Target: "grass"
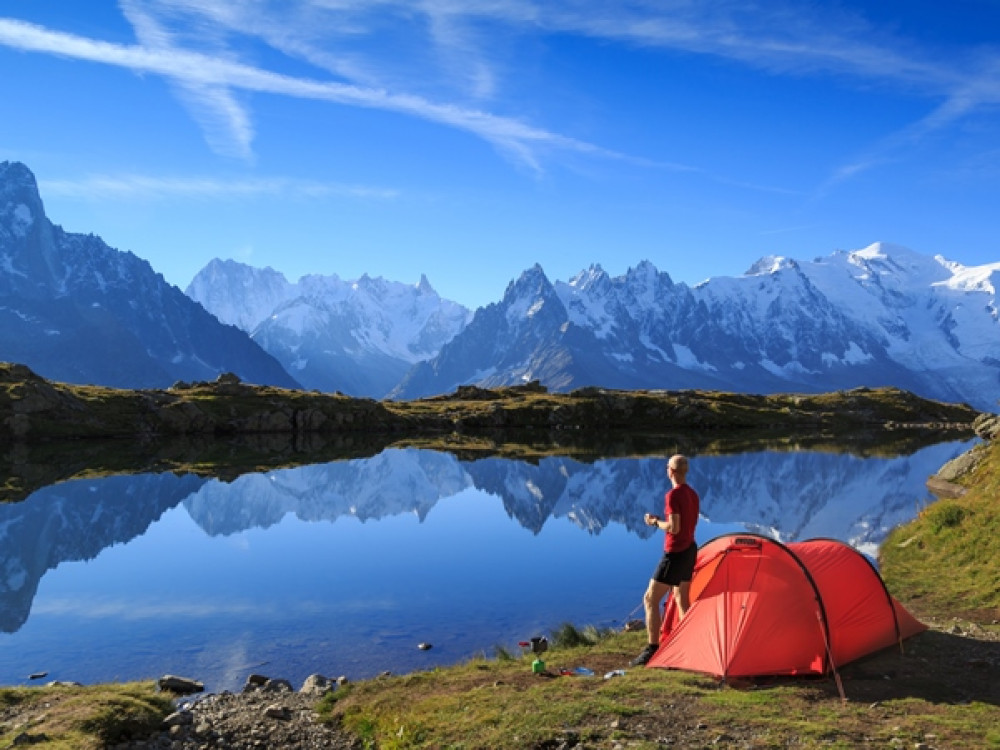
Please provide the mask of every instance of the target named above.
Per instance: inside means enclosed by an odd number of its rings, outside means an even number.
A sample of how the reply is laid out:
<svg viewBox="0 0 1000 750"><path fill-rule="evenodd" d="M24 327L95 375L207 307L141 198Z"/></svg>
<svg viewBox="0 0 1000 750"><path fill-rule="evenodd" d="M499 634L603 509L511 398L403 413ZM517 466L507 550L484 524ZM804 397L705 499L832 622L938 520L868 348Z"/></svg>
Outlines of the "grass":
<svg viewBox="0 0 1000 750"><path fill-rule="evenodd" d="M429 673L380 679L356 685L342 696L335 693L321 705L321 714L341 716L346 727L360 729L375 739L380 749L423 747L464 747L519 748L536 746L561 733L571 732L584 739L595 737L595 722L613 723L616 718L641 714L642 708L617 681L593 677L556 677L551 666L546 676L531 674L529 655L521 659L498 661L479 659L451 668ZM546 655L550 665L557 657L569 667L590 663L600 670L600 660L607 660L607 645L595 652L591 647L563 649L554 646Z"/></svg>
<svg viewBox="0 0 1000 750"><path fill-rule="evenodd" d="M882 545L881 562L884 577L890 589L917 612L939 613L944 612L990 621L1000 614L1000 529L1000 510L996 504L1000 493L1000 445L993 443L979 447L987 456L971 474L963 479L968 488L964 497L937 501L925 508L913 522L892 531Z"/></svg>
<svg viewBox="0 0 1000 750"><path fill-rule="evenodd" d="M455 667L422 674L380 678L328 696L320 705L321 716L335 718L379 750L406 750L418 748L506 749L555 747L571 739L588 747L612 747L619 741L629 748L727 746L751 743L754 748L815 747L910 746L931 740L943 747L995 747L998 733L983 727L998 726L998 706L984 703L953 704L905 694L870 703L867 696L841 703L830 680L790 681L735 690L707 677L679 672L625 668L625 675L604 679L604 672L621 666L643 645L642 633L608 635L594 646L551 650L547 655L547 664L584 665L598 673L593 677L568 676L532 675L529 657L506 662L477 659ZM876 674L874 684L881 689L885 677Z"/></svg>
<svg viewBox="0 0 1000 750"><path fill-rule="evenodd" d="M21 723L12 725L5 721L0 726L0 748L28 745L54 750L87 750L107 747L135 738L146 736L160 726L163 718L173 710L170 698L155 692L154 684L149 682L83 686L59 686L43 688L7 688L0 691L0 716L5 716L8 708L18 706Z"/></svg>

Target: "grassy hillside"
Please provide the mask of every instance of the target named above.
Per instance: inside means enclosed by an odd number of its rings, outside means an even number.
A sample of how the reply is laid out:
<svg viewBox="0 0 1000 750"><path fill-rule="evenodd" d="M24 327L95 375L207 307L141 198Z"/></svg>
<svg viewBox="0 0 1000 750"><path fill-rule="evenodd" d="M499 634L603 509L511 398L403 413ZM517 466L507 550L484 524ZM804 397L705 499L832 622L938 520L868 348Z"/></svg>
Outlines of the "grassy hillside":
<svg viewBox="0 0 1000 750"><path fill-rule="evenodd" d="M883 543L880 556L883 575L891 591L910 604L914 612L936 617L957 615L986 622L1000 620L1000 444L994 441L977 448L982 458L972 471L958 480L967 490L961 497L942 499L926 507L913 522L894 530Z"/></svg>

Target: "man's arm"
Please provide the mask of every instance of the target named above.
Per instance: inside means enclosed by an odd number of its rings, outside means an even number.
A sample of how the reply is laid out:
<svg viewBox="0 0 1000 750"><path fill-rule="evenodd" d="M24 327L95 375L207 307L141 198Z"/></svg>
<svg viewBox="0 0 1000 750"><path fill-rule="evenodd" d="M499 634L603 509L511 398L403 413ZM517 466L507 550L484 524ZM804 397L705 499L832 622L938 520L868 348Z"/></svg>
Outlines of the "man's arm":
<svg viewBox="0 0 1000 750"><path fill-rule="evenodd" d="M671 514L663 520L656 516L648 513L645 516L645 522L649 525L654 525L668 533L679 533L681 526L680 515L676 513Z"/></svg>

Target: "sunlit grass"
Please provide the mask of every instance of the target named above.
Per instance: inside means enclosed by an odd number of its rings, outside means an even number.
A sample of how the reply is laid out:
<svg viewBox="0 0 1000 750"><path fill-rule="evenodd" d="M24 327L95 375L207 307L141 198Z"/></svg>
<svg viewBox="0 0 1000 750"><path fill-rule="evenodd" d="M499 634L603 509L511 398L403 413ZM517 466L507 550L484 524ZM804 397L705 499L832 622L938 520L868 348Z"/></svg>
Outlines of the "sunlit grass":
<svg viewBox="0 0 1000 750"><path fill-rule="evenodd" d="M159 728L163 719L173 710L170 698L157 692L152 682L102 685L89 687L63 686L39 688L0 688L0 708L17 704L28 722L15 726L0 725L0 748L27 746L49 750L88 750L109 747L131 739L145 737Z"/></svg>
<svg viewBox="0 0 1000 750"><path fill-rule="evenodd" d="M880 554L883 574L891 591L899 598L912 603L920 610L946 611L958 615L984 609L1000 610L1000 511L997 500L1000 495L1000 446L993 444L987 448L988 456L965 481L970 487L964 497L939 501L930 505L912 522L891 532L883 543Z"/></svg>

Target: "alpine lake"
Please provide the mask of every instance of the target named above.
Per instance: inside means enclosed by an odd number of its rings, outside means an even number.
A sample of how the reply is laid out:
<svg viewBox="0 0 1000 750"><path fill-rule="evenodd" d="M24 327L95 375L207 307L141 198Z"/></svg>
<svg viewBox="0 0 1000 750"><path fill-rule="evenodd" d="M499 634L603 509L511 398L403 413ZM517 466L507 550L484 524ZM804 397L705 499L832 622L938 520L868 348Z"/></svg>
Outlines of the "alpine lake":
<svg viewBox="0 0 1000 750"><path fill-rule="evenodd" d="M209 692L241 689L252 672L289 680L297 688L310 673L359 680L388 671L398 674L456 663L477 655L522 652L518 643L566 624L616 629L641 616L641 596L662 548L662 534L643 525L644 512L662 513L667 458L679 449L691 456L689 482L701 495L700 543L728 532L752 532L787 541L824 537L842 540L874 559L888 530L913 518L932 498L926 479L973 444L962 440L820 445L736 441L708 446L673 438L661 441L634 441L583 452L548 450L529 455L410 446L342 447L334 454L302 451L284 466L231 466L224 471L161 470L154 459L139 471L114 458L125 446L84 449L80 443L47 446L43 453L17 459L23 473L6 484L19 489L0 506L0 686L24 685L55 680L94 683L179 675L202 681ZM189 467L219 448L205 442L186 446Z"/></svg>

